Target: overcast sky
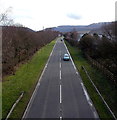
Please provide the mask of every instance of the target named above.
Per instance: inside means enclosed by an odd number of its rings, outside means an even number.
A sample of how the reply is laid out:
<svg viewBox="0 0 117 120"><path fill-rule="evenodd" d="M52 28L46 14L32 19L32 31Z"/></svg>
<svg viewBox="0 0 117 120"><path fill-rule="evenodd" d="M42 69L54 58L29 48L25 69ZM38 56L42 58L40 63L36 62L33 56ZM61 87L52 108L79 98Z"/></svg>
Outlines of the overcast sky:
<svg viewBox="0 0 117 120"><path fill-rule="evenodd" d="M10 15L14 20L16 23L20 23L27 27L28 27L34 30L40 30L44 28L51 27L55 27L61 25L87 25L93 23L101 22L105 22L114 21L115 19L115 1L117 0L0 0L0 13L3 12L10 7L11 7L11 11Z"/></svg>

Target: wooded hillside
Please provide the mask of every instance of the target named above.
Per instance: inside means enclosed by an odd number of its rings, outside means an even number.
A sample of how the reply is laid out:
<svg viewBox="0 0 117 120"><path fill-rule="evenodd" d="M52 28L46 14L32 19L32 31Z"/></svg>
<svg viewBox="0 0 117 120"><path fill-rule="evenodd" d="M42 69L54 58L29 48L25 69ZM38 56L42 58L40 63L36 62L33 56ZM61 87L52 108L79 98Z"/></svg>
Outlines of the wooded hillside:
<svg viewBox="0 0 117 120"><path fill-rule="evenodd" d="M54 31L48 30L44 31L40 31L36 32L28 28L20 27L7 26L3 26L2 29L2 59L3 75L9 74L13 73L14 75L14 66L15 66L22 61L24 61L28 59L39 49L43 46L50 42L57 37L58 33Z"/></svg>

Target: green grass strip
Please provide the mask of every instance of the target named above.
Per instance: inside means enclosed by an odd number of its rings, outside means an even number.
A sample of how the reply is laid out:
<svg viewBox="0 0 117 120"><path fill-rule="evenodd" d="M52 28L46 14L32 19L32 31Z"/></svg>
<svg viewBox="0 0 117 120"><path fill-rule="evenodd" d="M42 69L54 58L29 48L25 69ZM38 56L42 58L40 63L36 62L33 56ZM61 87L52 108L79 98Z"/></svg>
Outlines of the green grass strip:
<svg viewBox="0 0 117 120"><path fill-rule="evenodd" d="M23 90L25 92L23 97L22 99L17 105L10 117L11 118L21 118L28 102L30 98L38 80L48 59L54 45L55 45L55 41L53 41L38 51L27 63L20 66L17 70L15 74L16 75L12 75L5 78L5 80L2 85L2 95L3 103L2 112L3 118L5 118L10 110L12 106L17 99L20 95L20 94Z"/></svg>
<svg viewBox="0 0 117 120"><path fill-rule="evenodd" d="M81 66L85 66L85 67L94 83L97 86L98 90L99 90L106 101L115 114L116 116L117 114L117 103L116 105L117 95L116 96L117 91L116 87L113 83L112 85L112 82L108 80L103 76L101 72L96 69L92 67L91 66L87 60L83 57L82 52L82 51L75 47L72 47L69 43L65 41L66 44L69 50L75 64L82 78L84 84L87 89L88 92L90 96L100 117L101 118L113 118L106 106L103 102L102 100L96 91L94 87L86 75L86 73L82 70Z"/></svg>

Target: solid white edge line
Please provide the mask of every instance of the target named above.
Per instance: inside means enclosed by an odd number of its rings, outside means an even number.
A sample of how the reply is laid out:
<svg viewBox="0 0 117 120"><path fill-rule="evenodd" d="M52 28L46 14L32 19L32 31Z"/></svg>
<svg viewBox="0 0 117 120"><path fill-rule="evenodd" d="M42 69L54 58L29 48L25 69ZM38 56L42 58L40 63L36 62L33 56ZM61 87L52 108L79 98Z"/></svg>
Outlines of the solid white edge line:
<svg viewBox="0 0 117 120"><path fill-rule="evenodd" d="M34 91L31 97L31 99L30 99L25 111L23 115L22 120L25 118L28 111L29 110L32 103L35 97L37 90L40 85L40 82L45 71L50 60L50 58L52 55L54 49L57 43L57 39L56 42L51 52L48 60L46 64L40 77Z"/></svg>
<svg viewBox="0 0 117 120"><path fill-rule="evenodd" d="M91 107L95 118L99 118L97 113L92 103L87 91L83 83L81 83L82 89L83 87L84 94L86 97L88 103Z"/></svg>
<svg viewBox="0 0 117 120"><path fill-rule="evenodd" d="M95 118L98 118L98 116L96 112L94 111L93 113Z"/></svg>
<svg viewBox="0 0 117 120"><path fill-rule="evenodd" d="M78 72L75 73L78 75Z"/></svg>
<svg viewBox="0 0 117 120"><path fill-rule="evenodd" d="M83 83L81 83L81 85L82 87L87 100L89 102L90 99L86 90Z"/></svg>

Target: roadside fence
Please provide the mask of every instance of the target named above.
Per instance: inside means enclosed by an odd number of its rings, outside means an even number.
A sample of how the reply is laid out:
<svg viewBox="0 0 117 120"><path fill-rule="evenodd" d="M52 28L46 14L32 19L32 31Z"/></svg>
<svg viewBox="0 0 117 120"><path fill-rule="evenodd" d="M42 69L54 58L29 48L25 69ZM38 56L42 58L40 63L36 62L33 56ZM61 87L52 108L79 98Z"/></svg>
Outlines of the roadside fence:
<svg viewBox="0 0 117 120"><path fill-rule="evenodd" d="M117 76L116 76L112 73L106 68L95 60L90 57L89 55L85 54L86 57L92 65L93 66L95 67L101 71L102 71L102 72L105 76L116 84L117 84L117 79L116 81L117 77Z"/></svg>

